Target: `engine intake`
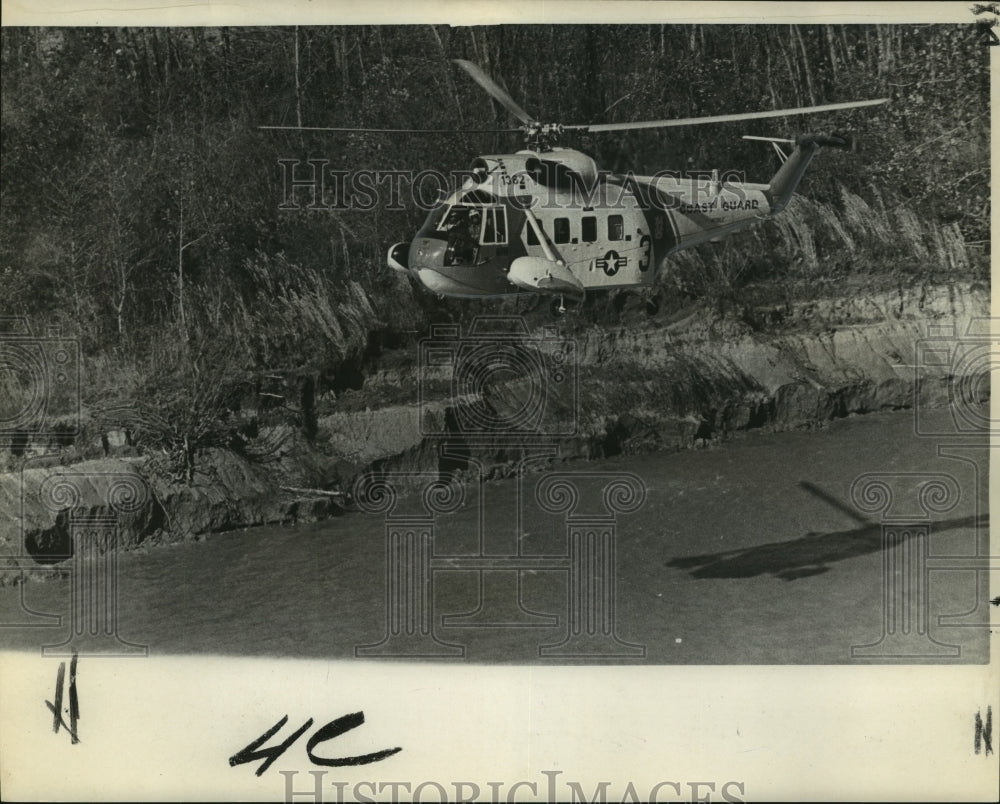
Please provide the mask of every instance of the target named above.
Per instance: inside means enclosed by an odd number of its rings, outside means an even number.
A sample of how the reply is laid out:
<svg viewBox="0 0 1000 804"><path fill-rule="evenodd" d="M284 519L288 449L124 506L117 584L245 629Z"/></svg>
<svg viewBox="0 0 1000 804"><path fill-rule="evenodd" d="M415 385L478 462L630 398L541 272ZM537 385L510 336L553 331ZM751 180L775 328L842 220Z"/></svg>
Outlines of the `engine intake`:
<svg viewBox="0 0 1000 804"><path fill-rule="evenodd" d="M570 149L554 148L540 155L532 155L525 160L525 169L539 183L545 186L565 188L570 187L575 179L586 186L591 186L599 179L599 172L595 161L584 153Z"/></svg>

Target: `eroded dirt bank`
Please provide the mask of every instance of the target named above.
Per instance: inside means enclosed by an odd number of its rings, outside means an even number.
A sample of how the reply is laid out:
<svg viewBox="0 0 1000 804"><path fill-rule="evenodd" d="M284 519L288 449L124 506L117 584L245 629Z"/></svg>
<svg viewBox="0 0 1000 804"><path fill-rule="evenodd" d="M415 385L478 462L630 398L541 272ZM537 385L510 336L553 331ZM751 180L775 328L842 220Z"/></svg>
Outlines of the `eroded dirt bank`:
<svg viewBox="0 0 1000 804"><path fill-rule="evenodd" d="M6 552L57 562L68 554L70 517L109 515L117 504L121 534L128 548L264 523L311 520L339 513L341 499L327 492L349 491L355 478L365 471L482 471L491 478L514 472L525 439L488 436L475 424L484 418L521 423L525 431L545 431L559 462L707 445L749 428L794 429L818 425L833 418L915 405L944 406L956 362L925 362L918 344L932 334L951 355L974 321L989 315L989 290L983 284L911 288L756 309L739 318L694 311L673 321L637 319L614 327L577 324L517 341L508 348L533 357L547 380L516 378L501 372L461 375L474 352L458 350L455 339L442 338L445 359L431 368L415 342L383 354L334 404L335 411L317 417L313 434L288 424L259 430L266 460L251 461L230 452L214 451L200 455L200 469L191 485L151 471L143 457L122 455L58 466L59 457L29 459L21 472L0 475L0 527ZM76 492L54 496L51 475L63 475ZM969 378L970 393L988 393L988 385Z"/></svg>
<svg viewBox="0 0 1000 804"><path fill-rule="evenodd" d="M973 322L988 315L989 295L986 287L966 284L834 299L754 311L759 320L748 322L696 312L670 324L641 322L613 328L592 326L567 337L575 345L577 385L547 383L543 428L553 433L562 461L704 445L749 428L791 429L812 426L842 416L913 406L917 387L924 405L947 405L952 366L915 364L917 344L933 331L951 351ZM506 438L466 437L474 428L476 398L455 406L447 376L413 368L370 374L355 408L319 419L319 439L352 468L376 466L386 470L429 470L455 467L456 459L441 458L440 444L447 439L452 451L474 457L497 475L512 467L518 455ZM533 384L522 380L493 387L485 404L512 422L529 410ZM424 387L423 405L399 404L376 407L366 403L375 397L398 398L409 390L415 398L420 381ZM557 346L538 347L549 355Z"/></svg>

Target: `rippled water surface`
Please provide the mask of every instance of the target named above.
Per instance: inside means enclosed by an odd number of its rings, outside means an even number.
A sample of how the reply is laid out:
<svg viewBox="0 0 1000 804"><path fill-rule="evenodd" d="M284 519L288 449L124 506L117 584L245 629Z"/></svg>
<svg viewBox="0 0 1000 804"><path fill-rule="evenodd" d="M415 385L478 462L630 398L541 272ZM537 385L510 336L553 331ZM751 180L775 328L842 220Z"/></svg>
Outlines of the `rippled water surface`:
<svg viewBox="0 0 1000 804"><path fill-rule="evenodd" d="M911 650L910 660L986 661L986 576L972 568L928 571L929 587L902 582L903 559L889 566L890 584L883 568L883 527L878 513L860 513L850 500L851 485L863 473L889 474L901 506L923 481L911 473L945 474L962 493L953 508L930 518L929 556L967 556L986 551L985 441L965 438L936 439L915 437L912 411L847 418L818 431L750 435L717 448L563 465L557 471L579 473L580 513L593 513L607 476L627 472L642 479L648 495L637 511L617 515L614 562L616 587L604 596L604 630L612 614L619 649L612 661L667 663L839 663L852 661L852 647L879 642L885 627L911 631L897 644ZM254 528L119 557L119 635L130 642L148 645L152 654L203 653L321 657L354 657L356 647L380 642L387 632L385 521L380 516L356 512L314 525ZM521 491L515 479L466 487L464 506L435 522L433 600L427 606L437 640L431 653L464 653L466 661L509 662L598 661L540 655L539 647L564 642L571 617L566 522L562 515L542 512L534 493L546 472L526 474ZM69 580L27 583L25 602L38 612L66 613ZM63 640L66 628L0 630L0 646L24 648ZM522 556L521 570L478 571L469 561L478 554ZM0 588L0 615L5 622L19 622L19 588ZM916 561L918 509L889 511L909 524L903 549ZM891 585L895 593L921 596L893 610L883 597ZM417 512L417 498L406 498L396 513ZM918 618L926 605L928 622L904 620L907 612ZM946 423L947 410L933 414ZM527 557L549 556L548 564Z"/></svg>

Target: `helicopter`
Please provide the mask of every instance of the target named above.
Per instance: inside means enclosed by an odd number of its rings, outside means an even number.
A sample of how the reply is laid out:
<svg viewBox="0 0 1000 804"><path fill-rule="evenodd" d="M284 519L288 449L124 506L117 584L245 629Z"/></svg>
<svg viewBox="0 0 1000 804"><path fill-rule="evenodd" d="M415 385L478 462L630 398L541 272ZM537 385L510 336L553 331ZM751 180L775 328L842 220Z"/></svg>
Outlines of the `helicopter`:
<svg viewBox="0 0 1000 804"><path fill-rule="evenodd" d="M483 299L526 293L549 295L554 316L566 313L565 301L582 302L588 291L651 286L676 252L707 242L715 242L776 215L787 206L814 156L823 147L853 150L853 139L839 134L803 134L794 139L744 136L771 143L783 163L768 183L750 183L734 172L683 176L666 171L651 176L621 175L599 170L594 159L581 151L555 145L564 132L596 133L705 124L788 116L873 106L887 102L888 98L727 115L618 123L580 124L543 123L529 114L478 65L459 58L453 61L522 125L496 132L522 132L526 147L513 153L476 156L462 185L438 201L413 239L393 244L387 253L387 265L439 296ZM447 129L377 129L381 133L444 133ZM308 130L360 132L373 129L312 127ZM780 145L793 146L789 154Z"/></svg>

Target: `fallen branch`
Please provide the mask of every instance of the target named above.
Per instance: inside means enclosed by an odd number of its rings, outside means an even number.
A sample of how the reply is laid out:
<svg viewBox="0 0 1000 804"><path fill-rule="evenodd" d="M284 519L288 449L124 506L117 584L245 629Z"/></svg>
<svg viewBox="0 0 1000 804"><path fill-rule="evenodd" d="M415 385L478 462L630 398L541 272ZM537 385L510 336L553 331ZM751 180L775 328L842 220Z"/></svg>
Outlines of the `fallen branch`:
<svg viewBox="0 0 1000 804"><path fill-rule="evenodd" d="M336 491L330 491L315 489L311 489L283 486L278 486L282 490L302 494L320 495L325 496L342 498L346 496L344 492Z"/></svg>

